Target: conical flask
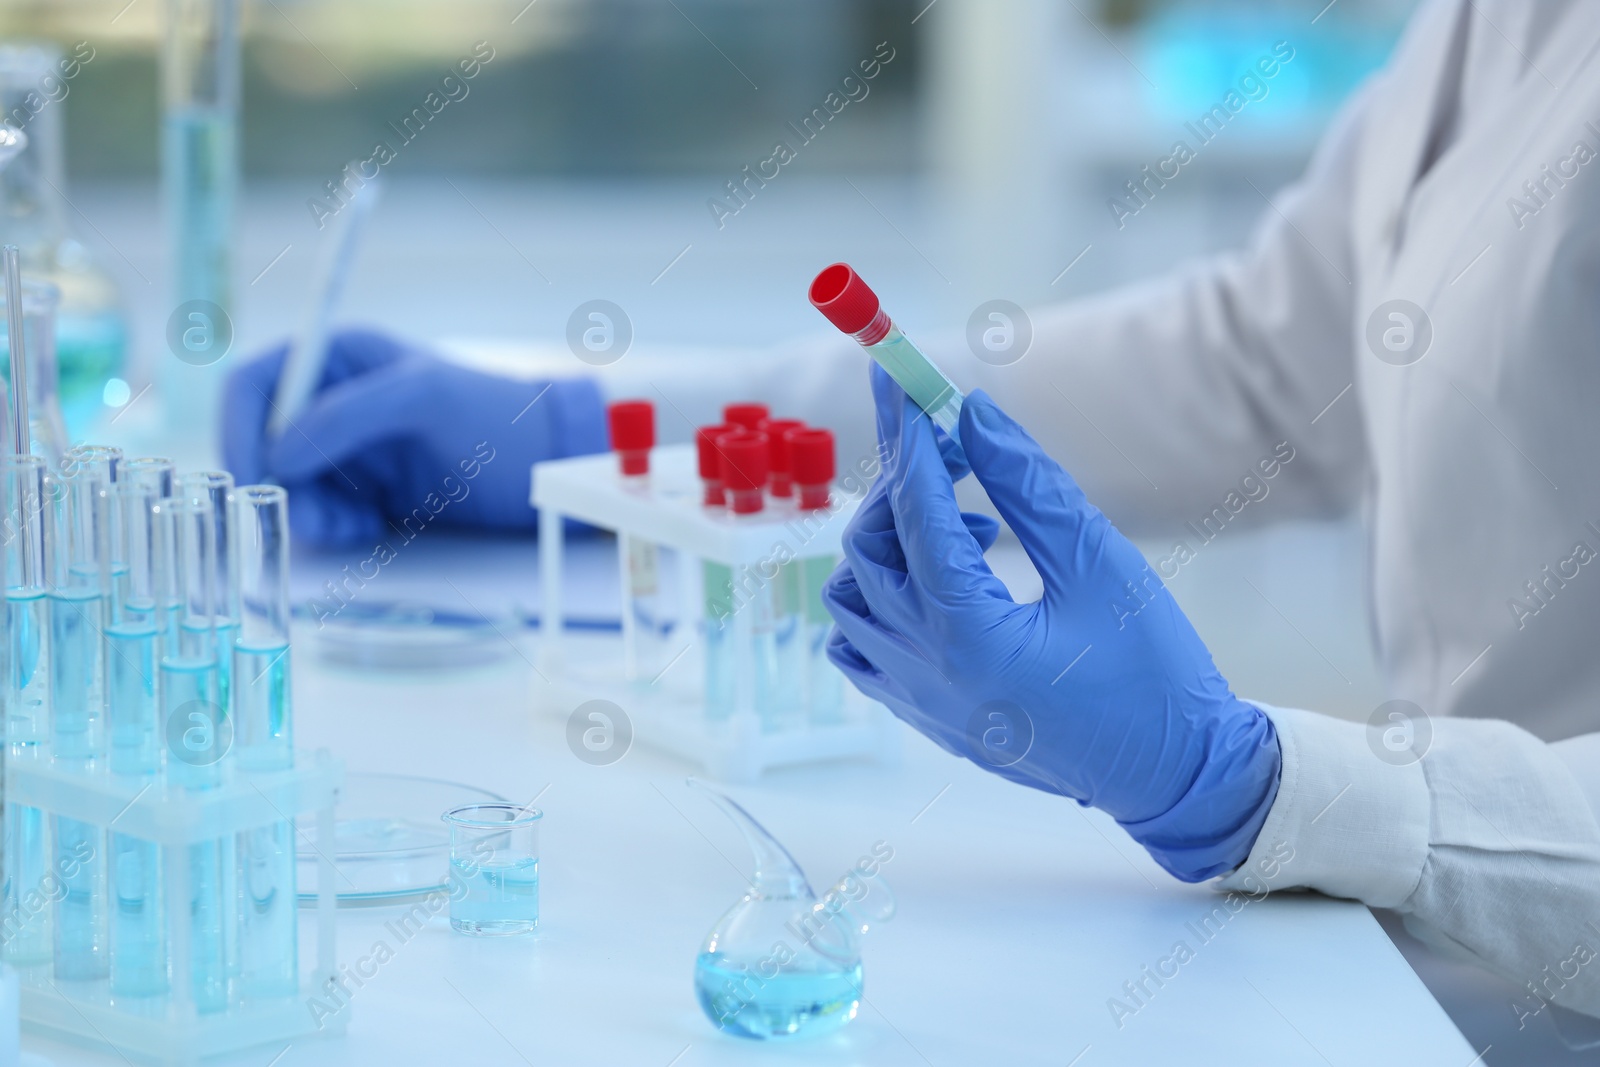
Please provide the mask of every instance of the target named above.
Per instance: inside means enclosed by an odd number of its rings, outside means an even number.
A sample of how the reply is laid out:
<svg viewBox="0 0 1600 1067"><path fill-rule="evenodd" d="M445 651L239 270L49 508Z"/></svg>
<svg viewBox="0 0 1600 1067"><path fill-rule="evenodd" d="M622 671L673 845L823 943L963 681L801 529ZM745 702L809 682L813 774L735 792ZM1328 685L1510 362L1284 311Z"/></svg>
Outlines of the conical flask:
<svg viewBox="0 0 1600 1067"><path fill-rule="evenodd" d="M754 863L747 892L721 917L702 943L695 965L695 988L700 1005L713 1024L730 1035L760 1040L808 1037L833 1032L857 1016L862 995L864 974L859 942L871 923L883 921L893 914L892 896L877 878L878 912L868 920L859 898L852 900L834 886L819 901L798 864L784 847L742 807L723 794L693 779L689 782L730 817L752 850Z"/></svg>

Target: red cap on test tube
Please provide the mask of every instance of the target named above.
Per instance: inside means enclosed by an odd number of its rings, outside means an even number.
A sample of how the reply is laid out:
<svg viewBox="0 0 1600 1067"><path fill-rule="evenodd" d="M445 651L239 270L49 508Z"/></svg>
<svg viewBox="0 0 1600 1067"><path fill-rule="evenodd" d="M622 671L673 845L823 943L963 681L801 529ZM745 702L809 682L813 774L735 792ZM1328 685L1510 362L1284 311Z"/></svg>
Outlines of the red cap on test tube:
<svg viewBox="0 0 1600 1067"><path fill-rule="evenodd" d="M836 263L823 269L813 280L808 293L810 301L833 325L865 346L876 344L887 334L892 324L888 316L882 312L878 297L848 264Z"/></svg>
<svg viewBox="0 0 1600 1067"><path fill-rule="evenodd" d="M726 503L722 473L722 457L718 449L717 441L721 437L738 431L738 427L726 425L698 427L696 435L698 470L704 489L703 505L707 507L721 507Z"/></svg>
<svg viewBox="0 0 1600 1067"><path fill-rule="evenodd" d="M725 405L723 412L724 423L752 431L758 430L761 423L768 419L770 413L767 405L753 402L742 402Z"/></svg>
<svg viewBox="0 0 1600 1067"><path fill-rule="evenodd" d="M793 429L788 432L792 477L799 491L799 508L806 510L818 510L829 507L830 487L835 475L835 441L831 431L824 429Z"/></svg>
<svg viewBox="0 0 1600 1067"><path fill-rule="evenodd" d="M766 434L748 431L738 431L721 436L716 442L722 461L722 477L730 510L735 514L745 515L762 512L769 465L769 446Z"/></svg>
<svg viewBox="0 0 1600 1067"><path fill-rule="evenodd" d="M615 402L608 409L608 420L612 447L619 457L621 473L625 476L641 476L649 473L649 453L655 442L653 403L647 400L628 400Z"/></svg>
<svg viewBox="0 0 1600 1067"><path fill-rule="evenodd" d="M804 428L804 422L792 419L768 419L761 425L760 430L769 436L770 491L774 497L787 498L793 495L789 441L787 435L792 430Z"/></svg>

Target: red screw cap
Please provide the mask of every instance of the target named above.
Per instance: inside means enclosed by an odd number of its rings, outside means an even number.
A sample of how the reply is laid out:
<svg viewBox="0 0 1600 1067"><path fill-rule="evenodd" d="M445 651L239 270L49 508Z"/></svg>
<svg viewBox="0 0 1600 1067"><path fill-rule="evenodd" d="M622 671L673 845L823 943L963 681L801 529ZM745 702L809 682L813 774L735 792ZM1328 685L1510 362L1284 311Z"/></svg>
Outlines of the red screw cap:
<svg viewBox="0 0 1600 1067"><path fill-rule="evenodd" d="M770 419L762 424L761 430L769 436L770 489L775 497L788 497L792 495L792 487L790 449L787 435L790 431L804 428L804 423L799 420L787 419Z"/></svg>
<svg viewBox="0 0 1600 1067"><path fill-rule="evenodd" d="M704 487L703 505L710 507L719 507L725 503L722 475L722 457L717 444L718 438L737 431L738 427L723 425L698 427L696 434L698 472Z"/></svg>
<svg viewBox="0 0 1600 1067"><path fill-rule="evenodd" d="M624 475L643 475L649 472L649 451L655 445L654 411L652 402L647 400L629 400L614 402L608 409L608 418L612 448L619 454L621 470Z"/></svg>
<svg viewBox="0 0 1600 1067"><path fill-rule="evenodd" d="M761 511L763 503L762 498L769 471L769 444L766 434L747 431L724 434L715 442L722 458L722 478L731 508L735 513L746 514Z"/></svg>
<svg viewBox="0 0 1600 1067"><path fill-rule="evenodd" d="M848 264L836 263L823 269L812 282L808 293L810 301L833 325L846 334L857 335L871 326L876 327L868 336L856 338L863 344L876 344L888 332L889 322L887 316L881 316L880 300L872 290Z"/></svg>
<svg viewBox="0 0 1600 1067"><path fill-rule="evenodd" d="M836 473L835 442L831 431L824 429L792 429L787 435L790 452L791 475L800 492L800 507L810 509L828 507L830 487Z"/></svg>
<svg viewBox="0 0 1600 1067"><path fill-rule="evenodd" d="M753 402L730 403L724 407L723 414L724 423L751 431L757 430L762 422L768 420L770 412L767 405Z"/></svg>

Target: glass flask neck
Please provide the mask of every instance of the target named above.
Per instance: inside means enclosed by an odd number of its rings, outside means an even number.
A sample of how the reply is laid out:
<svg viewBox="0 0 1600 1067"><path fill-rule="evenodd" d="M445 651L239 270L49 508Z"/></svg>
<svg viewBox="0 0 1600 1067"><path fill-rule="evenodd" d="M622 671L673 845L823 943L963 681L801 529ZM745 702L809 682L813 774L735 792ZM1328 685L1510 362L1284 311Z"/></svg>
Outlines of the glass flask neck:
<svg viewBox="0 0 1600 1067"><path fill-rule="evenodd" d="M753 853L754 868L749 877L751 899L814 899L815 895L806 879L803 871L787 850L758 822L731 798L695 779L689 779L689 783L720 808L738 828Z"/></svg>

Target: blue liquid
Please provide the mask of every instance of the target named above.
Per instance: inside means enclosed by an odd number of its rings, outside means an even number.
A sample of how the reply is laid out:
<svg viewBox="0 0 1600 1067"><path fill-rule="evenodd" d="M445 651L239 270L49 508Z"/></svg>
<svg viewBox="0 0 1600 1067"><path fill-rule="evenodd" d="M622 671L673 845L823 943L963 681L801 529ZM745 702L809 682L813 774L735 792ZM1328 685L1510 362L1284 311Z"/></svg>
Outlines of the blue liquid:
<svg viewBox="0 0 1600 1067"><path fill-rule="evenodd" d="M163 123L163 182L176 266L174 303L205 299L227 310L231 300L229 241L238 168L234 115L227 107L184 107L168 110Z"/></svg>
<svg viewBox="0 0 1600 1067"><path fill-rule="evenodd" d="M167 766L169 780L174 784L190 788L213 788L221 782L221 760L218 753L225 744L230 744L229 727L218 700L215 658L187 659L168 656L162 659L162 739L169 751Z"/></svg>
<svg viewBox="0 0 1600 1067"><path fill-rule="evenodd" d="M63 891L57 903L54 924L54 975L58 981L92 981L108 977L110 972L108 901L108 869L104 830L94 825L62 817L54 817L56 869Z"/></svg>
<svg viewBox="0 0 1600 1067"><path fill-rule="evenodd" d="M536 927L539 914L537 858L504 865L477 865L452 857L451 862L452 898L450 904L451 925L456 930L471 934L513 934L530 932Z"/></svg>
<svg viewBox="0 0 1600 1067"><path fill-rule="evenodd" d="M103 410L104 387L109 379L122 371L126 349L126 328L120 313L113 309L94 311L78 311L63 307L57 318L57 359L59 375L59 394L65 416L71 425L86 426Z"/></svg>
<svg viewBox="0 0 1600 1067"><path fill-rule="evenodd" d="M187 846L191 885L190 924L191 969L194 1001L199 1012L206 1013L224 1010L228 999L228 961L226 947L223 868L225 851L222 842L216 841Z"/></svg>
<svg viewBox="0 0 1600 1067"><path fill-rule="evenodd" d="M37 744L49 740L49 603L43 592L28 594L7 594L5 630L9 642L10 662L7 708L7 739L12 746Z"/></svg>
<svg viewBox="0 0 1600 1067"><path fill-rule="evenodd" d="M107 715L110 740L110 768L115 775L153 776L160 768L161 719L157 692L158 670L158 634L153 622L112 626L106 630L108 691Z"/></svg>
<svg viewBox="0 0 1600 1067"><path fill-rule="evenodd" d="M51 877L48 821L43 812L36 808L7 805L5 811L5 882L3 922L0 931L4 938L4 958L13 965L28 966L49 962L53 953L52 925L55 896L60 892L59 884Z"/></svg>
<svg viewBox="0 0 1600 1067"><path fill-rule="evenodd" d="M104 695L103 599L98 593L54 593L49 596L51 625L51 694L52 732L56 757L73 760L89 759L97 755L99 722Z"/></svg>
<svg viewBox="0 0 1600 1067"><path fill-rule="evenodd" d="M285 769L293 765L289 644L255 647L239 644L233 648L233 722L241 765L250 770Z"/></svg>
<svg viewBox="0 0 1600 1067"><path fill-rule="evenodd" d="M240 833L238 842L242 893L240 921L240 957L241 993L248 997L295 996L299 988L295 831L293 822L284 822Z"/></svg>
<svg viewBox="0 0 1600 1067"><path fill-rule="evenodd" d="M114 996L145 997L162 995L168 991L168 949L165 932L165 910L159 846L120 834L113 834L113 904L111 930L111 991Z"/></svg>
<svg viewBox="0 0 1600 1067"><path fill-rule="evenodd" d="M780 968L773 978L761 978L757 960L736 961L715 953L702 953L696 960L695 987L698 1000L707 1017L722 1030L735 1036L761 1040L806 1037L830 1033L856 1017L863 989L863 969L860 963L836 970L800 969L793 964Z"/></svg>
<svg viewBox="0 0 1600 1067"><path fill-rule="evenodd" d="M223 618L217 618L214 627L216 651L218 703L231 717L234 709L234 646L239 628L237 622Z"/></svg>

